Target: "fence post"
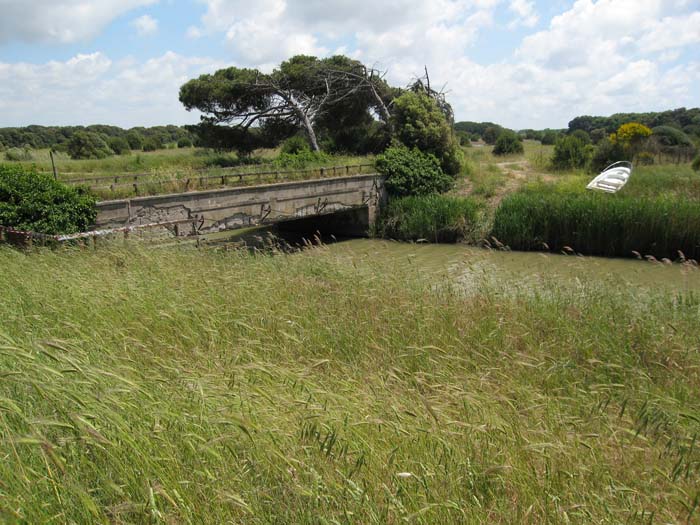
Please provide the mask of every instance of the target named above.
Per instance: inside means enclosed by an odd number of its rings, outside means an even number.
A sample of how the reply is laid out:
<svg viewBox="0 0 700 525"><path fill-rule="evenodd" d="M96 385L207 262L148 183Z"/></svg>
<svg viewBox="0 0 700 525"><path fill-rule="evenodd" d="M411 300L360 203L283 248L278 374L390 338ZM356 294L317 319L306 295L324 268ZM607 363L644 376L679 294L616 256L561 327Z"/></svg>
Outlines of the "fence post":
<svg viewBox="0 0 700 525"><path fill-rule="evenodd" d="M133 186L135 194L138 195L139 193L138 188L138 184L136 183L134 183Z"/></svg>

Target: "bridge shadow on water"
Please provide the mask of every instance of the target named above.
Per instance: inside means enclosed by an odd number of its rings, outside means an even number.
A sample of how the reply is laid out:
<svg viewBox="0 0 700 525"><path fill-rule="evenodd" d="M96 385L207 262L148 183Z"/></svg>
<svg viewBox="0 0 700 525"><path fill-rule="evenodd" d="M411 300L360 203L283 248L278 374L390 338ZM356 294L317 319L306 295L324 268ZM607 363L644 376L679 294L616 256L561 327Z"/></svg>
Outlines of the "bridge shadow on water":
<svg viewBox="0 0 700 525"><path fill-rule="evenodd" d="M211 238L206 240L207 245L214 247L247 249L251 251L294 253L314 246L332 244L349 240L368 237L369 225L369 212L367 208L358 208L340 212L297 219L281 222L271 225L232 231L218 234L215 239Z"/></svg>

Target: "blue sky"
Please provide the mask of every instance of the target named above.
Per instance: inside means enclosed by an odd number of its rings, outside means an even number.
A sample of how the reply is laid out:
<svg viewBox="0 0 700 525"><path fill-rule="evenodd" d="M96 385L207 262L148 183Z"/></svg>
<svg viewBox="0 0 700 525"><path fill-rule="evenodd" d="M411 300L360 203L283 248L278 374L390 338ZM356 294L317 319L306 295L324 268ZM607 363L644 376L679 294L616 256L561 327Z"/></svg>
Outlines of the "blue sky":
<svg viewBox="0 0 700 525"><path fill-rule="evenodd" d="M0 0L0 126L107 123L123 126L193 123L199 116L184 111L177 99L178 87L189 78L231 65L270 69L293 54L346 54L387 71L389 82L404 86L427 65L435 84L445 85L458 120L491 120L515 128L565 127L570 119L581 114L608 114L620 111L647 111L700 105L700 0L371 0L75 0Z"/></svg>

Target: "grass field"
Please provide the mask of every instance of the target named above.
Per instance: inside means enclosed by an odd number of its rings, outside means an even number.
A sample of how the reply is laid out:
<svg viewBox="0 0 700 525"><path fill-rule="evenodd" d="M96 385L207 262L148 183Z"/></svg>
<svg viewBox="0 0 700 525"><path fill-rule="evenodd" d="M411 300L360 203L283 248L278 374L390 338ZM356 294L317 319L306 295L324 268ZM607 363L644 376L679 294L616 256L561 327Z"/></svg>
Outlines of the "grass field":
<svg viewBox="0 0 700 525"><path fill-rule="evenodd" d="M541 288L525 290L512 281L484 286L468 297L447 282L425 281L411 265L369 260L351 261L322 248L297 256L269 256L167 249L132 248L24 253L0 247L0 482L0 521L24 523L689 523L697 522L700 502L700 414L699 298L691 294L659 295L620 285L543 280Z"/></svg>

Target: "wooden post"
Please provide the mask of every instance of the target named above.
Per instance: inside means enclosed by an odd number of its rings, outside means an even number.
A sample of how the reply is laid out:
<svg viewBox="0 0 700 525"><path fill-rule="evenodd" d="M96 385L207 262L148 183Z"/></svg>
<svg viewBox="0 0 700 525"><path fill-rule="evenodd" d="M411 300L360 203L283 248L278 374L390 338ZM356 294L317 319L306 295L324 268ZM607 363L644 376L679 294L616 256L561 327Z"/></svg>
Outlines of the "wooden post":
<svg viewBox="0 0 700 525"><path fill-rule="evenodd" d="M50 157L52 165L53 173L55 181L56 180L58 180L57 173L52 149L50 149Z"/></svg>

